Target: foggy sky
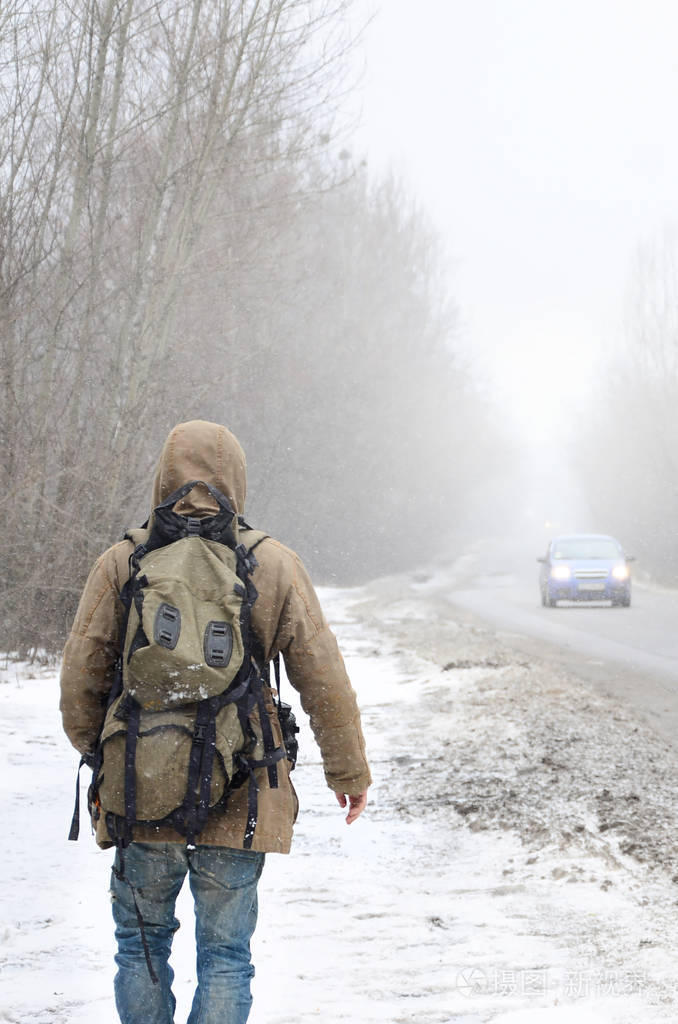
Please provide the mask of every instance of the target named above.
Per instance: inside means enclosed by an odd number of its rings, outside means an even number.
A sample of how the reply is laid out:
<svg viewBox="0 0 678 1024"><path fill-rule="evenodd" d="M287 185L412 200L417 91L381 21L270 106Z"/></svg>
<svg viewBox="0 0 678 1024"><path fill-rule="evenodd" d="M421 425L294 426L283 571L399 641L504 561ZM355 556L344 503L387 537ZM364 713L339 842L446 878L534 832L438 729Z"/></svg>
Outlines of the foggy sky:
<svg viewBox="0 0 678 1024"><path fill-rule="evenodd" d="M563 418L563 408L595 388L596 354L605 346L619 345L623 330L623 303L637 242L678 221L678 146L674 126L678 87L678 9L672 2L613 0L510 0L387 2L362 1L362 11L378 10L363 43L362 123L357 143L376 170L391 166L408 182L445 238L453 266L450 288L461 310L462 337L477 357L493 368L511 417L520 427L548 434Z"/></svg>

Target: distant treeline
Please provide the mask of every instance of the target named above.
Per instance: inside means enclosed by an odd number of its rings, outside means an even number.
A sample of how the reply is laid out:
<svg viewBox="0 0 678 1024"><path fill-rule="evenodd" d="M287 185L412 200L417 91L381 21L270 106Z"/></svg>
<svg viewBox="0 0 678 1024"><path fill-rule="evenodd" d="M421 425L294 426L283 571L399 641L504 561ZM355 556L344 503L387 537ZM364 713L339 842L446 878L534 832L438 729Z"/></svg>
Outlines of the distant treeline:
<svg viewBox="0 0 678 1024"><path fill-rule="evenodd" d="M667 585L678 586L678 242L674 232L668 230L660 237L639 246L630 284L625 320L626 332L625 344L601 367L593 408L578 432L575 447L576 462L597 520L618 536L627 550L638 558L638 570Z"/></svg>
<svg viewBox="0 0 678 1024"><path fill-rule="evenodd" d="M87 571L98 553L147 516L152 470L164 438L174 423L191 417L222 421L238 434L249 459L250 520L296 548L319 580L347 583L430 559L455 521L486 418L451 350L454 324L436 243L419 212L390 180L369 182L367 171L333 143L331 124L343 51L344 3L286 0L138 4L133 0L83 0L45 12L18 0L0 12L0 143L0 315L3 535L0 645L5 649L60 648Z"/></svg>

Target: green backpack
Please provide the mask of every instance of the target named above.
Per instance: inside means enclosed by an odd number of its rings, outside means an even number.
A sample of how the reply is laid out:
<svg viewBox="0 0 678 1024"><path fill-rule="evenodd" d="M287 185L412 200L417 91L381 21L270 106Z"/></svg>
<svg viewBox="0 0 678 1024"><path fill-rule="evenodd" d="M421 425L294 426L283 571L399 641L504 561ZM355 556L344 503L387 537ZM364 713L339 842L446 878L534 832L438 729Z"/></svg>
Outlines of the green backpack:
<svg viewBox="0 0 678 1024"><path fill-rule="evenodd" d="M103 815L112 842L123 848L133 839L136 825L172 827L193 847L212 810L224 806L233 790L248 781L248 819L242 846L250 849L258 817L254 768L267 767L270 788L278 787L277 762L286 756L285 746L276 746L264 698L264 681L269 679L250 626L250 612L258 595L250 577L257 564L253 549L266 537L241 524L256 541L248 548L239 542L238 520L226 497L208 483L192 480L155 508L147 526L126 535L136 545L130 559L130 576L120 595L125 609L121 657L93 761L93 776L87 799L94 820ZM220 507L215 515L203 518L179 515L173 506L201 482Z"/></svg>

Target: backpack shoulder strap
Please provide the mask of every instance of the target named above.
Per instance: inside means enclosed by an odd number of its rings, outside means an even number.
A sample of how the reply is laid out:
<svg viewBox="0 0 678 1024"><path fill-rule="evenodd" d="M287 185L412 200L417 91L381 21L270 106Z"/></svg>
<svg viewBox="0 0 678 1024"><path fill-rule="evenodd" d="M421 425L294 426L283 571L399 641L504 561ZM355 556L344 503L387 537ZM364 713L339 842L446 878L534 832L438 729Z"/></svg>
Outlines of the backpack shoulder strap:
<svg viewBox="0 0 678 1024"><path fill-rule="evenodd" d="M248 553L252 553L263 541L270 538L270 535L262 531L257 530L248 525L240 516L238 521L239 529L240 542L246 547Z"/></svg>

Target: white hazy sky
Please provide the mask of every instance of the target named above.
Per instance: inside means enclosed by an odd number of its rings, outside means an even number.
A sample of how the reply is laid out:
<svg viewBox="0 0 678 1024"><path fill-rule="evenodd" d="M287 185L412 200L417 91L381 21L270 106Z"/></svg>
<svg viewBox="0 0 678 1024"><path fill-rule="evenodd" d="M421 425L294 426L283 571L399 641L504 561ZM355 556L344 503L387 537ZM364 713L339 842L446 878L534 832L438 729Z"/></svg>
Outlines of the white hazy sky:
<svg viewBox="0 0 678 1024"><path fill-rule="evenodd" d="M636 245L678 219L678 4L673 0L413 0L361 0L365 12L377 10L363 43L365 65L362 118L357 144L375 168L393 167L423 203L446 242L454 264L450 289L460 308L463 337L473 352L494 366L519 425L552 424L577 393L595 388L595 356L602 346L618 343L622 334L624 296Z"/></svg>

